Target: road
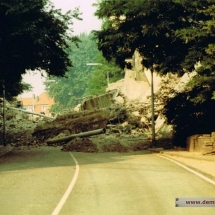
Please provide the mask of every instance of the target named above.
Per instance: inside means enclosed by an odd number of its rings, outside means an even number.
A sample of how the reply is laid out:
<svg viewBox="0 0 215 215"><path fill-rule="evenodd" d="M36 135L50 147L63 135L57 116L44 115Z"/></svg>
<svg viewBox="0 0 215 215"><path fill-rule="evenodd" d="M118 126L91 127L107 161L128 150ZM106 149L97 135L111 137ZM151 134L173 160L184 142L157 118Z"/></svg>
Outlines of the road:
<svg viewBox="0 0 215 215"><path fill-rule="evenodd" d="M175 207L175 198L180 197L215 197L215 186L171 162L148 152L118 153L77 153L61 152L59 148L43 147L38 149L24 150L16 150L6 157L0 159L0 214L5 215L47 215L51 214L60 215L138 215L147 214L145 215L193 214L215 214L215 207L199 208ZM62 203L59 202L68 190L68 197ZM56 207L61 204L61 208L56 213ZM74 183L69 191L68 187L71 185L72 179ZM72 156L77 160L78 164L76 164ZM77 176L77 180L73 180L75 175Z"/></svg>

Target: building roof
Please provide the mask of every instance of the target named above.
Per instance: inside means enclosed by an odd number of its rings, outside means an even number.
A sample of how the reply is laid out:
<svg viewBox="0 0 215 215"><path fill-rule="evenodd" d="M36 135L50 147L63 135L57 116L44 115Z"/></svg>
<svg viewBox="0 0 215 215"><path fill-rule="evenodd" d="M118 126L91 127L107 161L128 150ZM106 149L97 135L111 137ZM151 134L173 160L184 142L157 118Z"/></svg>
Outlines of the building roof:
<svg viewBox="0 0 215 215"><path fill-rule="evenodd" d="M19 98L18 100L23 102L23 105L26 106L32 106L33 104L33 98Z"/></svg>
<svg viewBox="0 0 215 215"><path fill-rule="evenodd" d="M53 98L50 97L47 92L45 92L41 93L38 97L37 95L35 98L34 100L33 97L29 98L19 98L18 100L22 101L23 102L23 106L33 106L33 104L36 105L50 105L54 104L54 102Z"/></svg>
<svg viewBox="0 0 215 215"><path fill-rule="evenodd" d="M54 104L54 102L53 98L52 98L47 94L49 93L44 92L39 95L40 96L35 97L35 105L38 105L36 104L41 105L45 105L48 104L46 105L50 104L50 105Z"/></svg>

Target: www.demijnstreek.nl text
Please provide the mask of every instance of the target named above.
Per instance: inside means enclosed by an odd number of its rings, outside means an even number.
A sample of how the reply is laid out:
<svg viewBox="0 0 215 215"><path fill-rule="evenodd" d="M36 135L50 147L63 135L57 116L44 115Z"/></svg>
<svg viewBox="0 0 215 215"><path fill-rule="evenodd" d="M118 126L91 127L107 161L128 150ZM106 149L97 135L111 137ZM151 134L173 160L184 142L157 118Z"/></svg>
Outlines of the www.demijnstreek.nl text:
<svg viewBox="0 0 215 215"><path fill-rule="evenodd" d="M204 200L202 201L186 201L186 204L215 204L215 200L213 201Z"/></svg>
<svg viewBox="0 0 215 215"><path fill-rule="evenodd" d="M176 198L175 201L175 207L215 207L215 198L206 198L202 197L204 198Z"/></svg>

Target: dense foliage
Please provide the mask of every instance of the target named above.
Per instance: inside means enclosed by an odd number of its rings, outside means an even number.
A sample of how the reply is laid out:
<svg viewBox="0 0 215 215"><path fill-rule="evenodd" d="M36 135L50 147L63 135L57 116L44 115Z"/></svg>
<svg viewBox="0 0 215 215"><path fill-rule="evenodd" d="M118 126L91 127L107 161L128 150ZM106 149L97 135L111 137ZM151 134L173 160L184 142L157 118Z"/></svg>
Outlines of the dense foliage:
<svg viewBox="0 0 215 215"><path fill-rule="evenodd" d="M160 73L164 74L168 72L183 72L183 69L180 64L184 59L185 54L186 56L188 45L180 38L175 36L175 31L179 28L185 27L189 25L189 21L183 19L187 12L183 9L182 5L170 0L152 0L154 1L144 0L129 1L125 0L112 0L108 1L103 1L97 5L98 9L95 15L106 20L101 31L95 31L95 36L99 39L98 47L102 52L104 56L107 60L114 59L116 63L123 68L125 66L124 59L132 56L136 48L144 58L142 63L145 67Z"/></svg>
<svg viewBox="0 0 215 215"><path fill-rule="evenodd" d="M113 60L122 67L124 67L124 59L131 56L136 49L141 53L144 58L142 62L143 66L161 74L165 74L171 72L181 75L186 72L192 72L198 64L196 71L197 75L190 82L185 92L181 93L176 93L174 98L170 98L167 102L164 112L167 118L168 122L174 126L174 140L180 145L185 145L187 136L197 133L210 133L214 128L213 122L215 121L214 115L212 111L214 104L214 94L215 78L214 74L215 70L215 9L214 0L136 0L132 1L122 0L110 0L108 1L100 1L97 5L96 15L105 21L102 30L94 33L98 41L98 46L107 60Z"/></svg>
<svg viewBox="0 0 215 215"><path fill-rule="evenodd" d="M82 102L82 97L90 95L95 95L100 93L104 93L107 86L107 79L106 75L108 70L111 82L117 80L122 77L122 70L117 67L112 63L108 63L102 56L102 54L98 51L97 47L96 42L91 35L81 34L79 37L80 43L78 47L71 43L70 44L72 52L68 53L70 58L74 65L70 69L66 74L67 77L61 78L57 78L51 77L49 78L56 82L46 82L47 90L54 99L56 104L52 106L52 111L55 112L61 111L65 109L70 109L81 102ZM100 65L86 65L89 63L95 63Z"/></svg>
<svg viewBox="0 0 215 215"><path fill-rule="evenodd" d="M168 123L173 125L174 129L174 134L173 138L175 146L181 146L186 147L186 139L190 136L196 134L209 134L215 130L215 113L214 109L215 105L215 100L211 99L208 99L201 103L194 103L191 98L193 98L197 96L201 93L201 89L195 89L193 90L187 91L179 93L178 92L174 98L169 99L165 106L164 112L167 117Z"/></svg>
<svg viewBox="0 0 215 215"><path fill-rule="evenodd" d="M183 1L183 5L189 12L189 16L187 17L192 25L192 28L184 28L177 31L177 36L181 37L185 41L190 44L189 51L185 58L183 66L186 70L190 71L194 70L196 64L196 74L189 83L186 91L181 93L177 93L174 98L169 99L165 107L165 115L167 116L168 122L174 126L174 140L175 144L185 146L186 138L194 134L200 134L204 133L209 134L215 130L215 116L214 111L215 103L214 99L215 85L215 21L215 6L213 2L209 0L207 1Z"/></svg>
<svg viewBox="0 0 215 215"><path fill-rule="evenodd" d="M213 91L214 91L213 87L215 82L215 23L215 8L214 1L208 0L201 1L197 0L192 1L184 0L183 3L184 8L188 9L189 15L185 18L190 21L190 27L184 28L177 30L176 35L181 38L187 43L189 43L189 51L185 58L185 60L183 64L183 68L189 71L194 70L197 63L199 64L196 70L197 74L190 83L189 86L193 89L198 89L198 94L191 98L194 103L204 102L205 101L212 98Z"/></svg>
<svg viewBox="0 0 215 215"><path fill-rule="evenodd" d="M76 42L77 38L71 36L72 31L68 28L71 27L73 18L78 18L79 14L78 10L70 11L64 14L60 10L56 10L52 4L47 0L15 0L11 1L5 0L1 0L0 5L0 24L1 28L0 35L0 82L5 85L7 94L8 93L16 95L22 92L22 87L20 87L21 81L21 75L25 73L28 70L45 70L48 74L58 76L64 76L68 68L72 65L68 55L68 40ZM13 89L16 85L16 90Z"/></svg>
<svg viewBox="0 0 215 215"><path fill-rule="evenodd" d="M99 62L100 64L101 65L94 66L93 70L90 74L89 80L88 80L87 84L87 88L85 92L86 95L96 95L101 94L105 92L108 85L110 83L118 81L120 79L124 78L124 70L120 69L113 61L108 62L102 55L103 54L97 50L97 54L95 57L96 61L94 62ZM96 44L95 42L95 46L97 47Z"/></svg>

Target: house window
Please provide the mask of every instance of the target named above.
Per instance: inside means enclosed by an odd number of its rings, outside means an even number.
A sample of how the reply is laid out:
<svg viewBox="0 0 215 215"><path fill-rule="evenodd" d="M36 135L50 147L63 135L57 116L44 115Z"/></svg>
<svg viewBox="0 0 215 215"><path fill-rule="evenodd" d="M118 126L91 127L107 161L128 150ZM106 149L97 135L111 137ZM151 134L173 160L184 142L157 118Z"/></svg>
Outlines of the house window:
<svg viewBox="0 0 215 215"><path fill-rule="evenodd" d="M33 111L33 106L27 106L26 109L28 111Z"/></svg>
<svg viewBox="0 0 215 215"><path fill-rule="evenodd" d="M48 107L48 105L42 105L42 111L46 111Z"/></svg>

